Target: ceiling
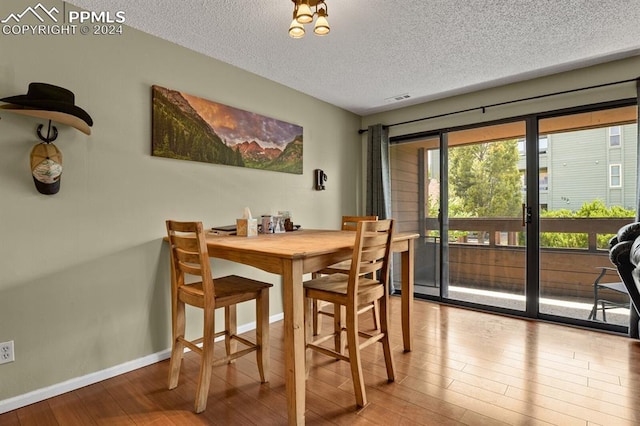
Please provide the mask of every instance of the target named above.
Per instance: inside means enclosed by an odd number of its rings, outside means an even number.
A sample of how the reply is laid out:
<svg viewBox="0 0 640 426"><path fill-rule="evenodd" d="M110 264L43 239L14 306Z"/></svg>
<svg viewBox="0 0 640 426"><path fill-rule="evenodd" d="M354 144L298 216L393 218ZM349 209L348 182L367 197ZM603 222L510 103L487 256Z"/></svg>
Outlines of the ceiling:
<svg viewBox="0 0 640 426"><path fill-rule="evenodd" d="M292 0L70 0L73 5L92 11L125 12L127 25L238 67L363 116L445 97L555 73L640 54L640 0L326 0L331 33L324 37L315 36L308 24L306 37L293 40L287 35L293 9ZM409 96L400 102L388 100L405 95Z"/></svg>

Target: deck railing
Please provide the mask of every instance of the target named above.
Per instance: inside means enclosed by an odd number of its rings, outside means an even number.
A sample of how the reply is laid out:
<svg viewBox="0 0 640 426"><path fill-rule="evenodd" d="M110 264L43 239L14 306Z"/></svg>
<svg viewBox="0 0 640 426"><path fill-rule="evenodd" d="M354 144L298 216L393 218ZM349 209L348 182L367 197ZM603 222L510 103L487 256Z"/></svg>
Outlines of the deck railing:
<svg viewBox="0 0 640 426"><path fill-rule="evenodd" d="M593 252L598 250L597 235L616 234L619 228L635 220L631 218L541 218L540 223L540 232L575 233L588 234L588 245L587 250ZM488 246L500 245L499 242L503 242L500 238L500 234L505 233L511 234L524 232L524 227L521 219L517 218L449 218L449 231L462 231L489 234ZM425 222L427 230L439 230L439 224L438 219L427 218ZM505 244L509 246L518 244Z"/></svg>
<svg viewBox="0 0 640 426"><path fill-rule="evenodd" d="M449 241L449 281L451 285L523 294L526 274L526 255L524 246L518 243L518 233L524 232L521 219L514 218L451 218L449 222L450 236L456 231L464 231L479 236L478 240L464 239ZM635 220L631 218L542 218L540 222L540 232L575 233L587 234L587 246L582 248L548 247L540 247L540 282L541 294L547 297L556 297L574 301L593 301L593 283L602 266L613 267L609 260L607 247L598 247L598 235L616 234L619 228ZM424 262L417 258L416 265L417 274L436 274L437 267L420 268ZM440 227L436 219L426 219L426 230L436 230ZM609 280L619 280L614 272ZM424 239L422 244L428 244L428 240ZM419 281L421 277L417 275L415 280ZM416 253L420 253L419 246Z"/></svg>

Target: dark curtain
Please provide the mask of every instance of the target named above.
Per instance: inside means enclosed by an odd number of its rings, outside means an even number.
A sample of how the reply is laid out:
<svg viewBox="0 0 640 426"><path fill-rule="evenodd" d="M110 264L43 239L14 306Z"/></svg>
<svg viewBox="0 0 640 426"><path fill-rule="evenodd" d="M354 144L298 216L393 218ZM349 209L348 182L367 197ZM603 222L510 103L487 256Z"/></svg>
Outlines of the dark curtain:
<svg viewBox="0 0 640 426"><path fill-rule="evenodd" d="M391 190L389 156L389 143L388 128L379 123L368 127L367 160L366 215L377 215L379 219L386 219L391 218ZM391 262L390 269L390 275L389 292L395 293L393 261Z"/></svg>
<svg viewBox="0 0 640 426"><path fill-rule="evenodd" d="M367 162L366 215L377 215L379 219L386 219L391 217L391 191L389 161L389 143L388 128L380 124L368 126Z"/></svg>

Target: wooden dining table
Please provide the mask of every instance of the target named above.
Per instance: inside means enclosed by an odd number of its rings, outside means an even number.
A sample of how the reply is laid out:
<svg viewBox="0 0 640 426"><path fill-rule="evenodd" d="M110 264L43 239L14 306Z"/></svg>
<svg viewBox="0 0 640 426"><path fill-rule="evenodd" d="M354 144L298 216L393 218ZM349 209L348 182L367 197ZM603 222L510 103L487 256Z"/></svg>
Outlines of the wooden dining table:
<svg viewBox="0 0 640 426"><path fill-rule="evenodd" d="M283 290L285 364L285 375L289 424L301 425L305 423L305 338L303 274L315 272L332 264L346 260L351 257L355 240L355 231L323 230L299 230L291 232L270 234L261 234L251 237L207 235L207 244L209 256L252 266L282 276ZM393 251L401 254L402 283L401 288L401 310L404 351L412 350L412 333L411 322L414 288L414 241L419 235L415 233L394 233Z"/></svg>

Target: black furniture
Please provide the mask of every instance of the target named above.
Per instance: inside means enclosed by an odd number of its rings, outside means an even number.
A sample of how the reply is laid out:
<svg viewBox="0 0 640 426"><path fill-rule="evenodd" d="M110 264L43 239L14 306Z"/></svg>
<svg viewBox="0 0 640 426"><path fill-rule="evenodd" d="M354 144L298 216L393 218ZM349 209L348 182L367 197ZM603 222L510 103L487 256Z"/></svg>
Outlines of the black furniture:
<svg viewBox="0 0 640 426"><path fill-rule="evenodd" d="M630 337L639 338L639 324L640 316L637 311L640 305L640 222L635 222L621 227L616 236L611 239L610 244L610 260L617 268L619 274L629 294L631 302L629 332Z"/></svg>

